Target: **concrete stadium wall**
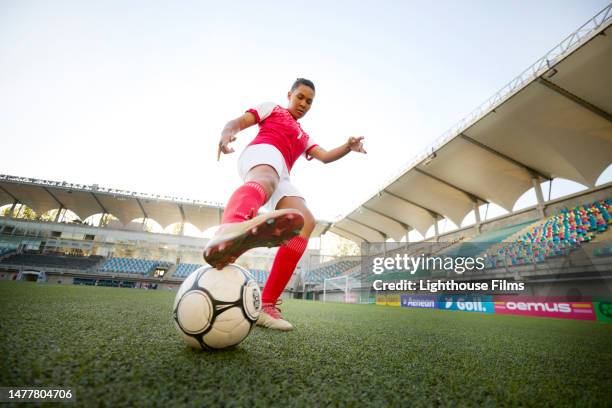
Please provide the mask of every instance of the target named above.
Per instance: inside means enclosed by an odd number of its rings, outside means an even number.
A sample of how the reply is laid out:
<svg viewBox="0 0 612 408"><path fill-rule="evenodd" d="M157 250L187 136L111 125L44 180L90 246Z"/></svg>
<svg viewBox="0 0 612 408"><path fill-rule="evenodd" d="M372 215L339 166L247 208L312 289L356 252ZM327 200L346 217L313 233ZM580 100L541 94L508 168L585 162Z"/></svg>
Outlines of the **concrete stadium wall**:
<svg viewBox="0 0 612 408"><path fill-rule="evenodd" d="M48 275L47 273L47 283L58 284L66 284L70 285L73 284L74 280L73 276L63 275Z"/></svg>

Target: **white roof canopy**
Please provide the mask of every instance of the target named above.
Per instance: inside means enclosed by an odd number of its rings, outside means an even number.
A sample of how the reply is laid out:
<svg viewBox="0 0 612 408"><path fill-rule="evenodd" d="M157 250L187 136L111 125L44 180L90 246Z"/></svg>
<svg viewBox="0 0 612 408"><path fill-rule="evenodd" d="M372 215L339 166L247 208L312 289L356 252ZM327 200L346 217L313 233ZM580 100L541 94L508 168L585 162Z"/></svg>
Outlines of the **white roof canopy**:
<svg viewBox="0 0 612 408"><path fill-rule="evenodd" d="M53 209L65 208L74 212L82 220L94 214L105 213L111 214L118 218L121 223L125 225L138 218L148 218L156 221L164 228L172 224L182 222L189 223L203 231L220 223L223 210L223 206L213 203L125 191L94 186L80 185L63 182L57 182L4 175L0 175L0 206L11 204L16 202L24 204L31 208L39 215ZM311 237L318 237L329 229L330 223L323 221L318 221Z"/></svg>
<svg viewBox="0 0 612 408"><path fill-rule="evenodd" d="M491 98L487 106L457 126L442 140L376 194L331 227L331 231L355 241L381 242L388 238L399 240L412 228L424 235L437 219L444 217L460 226L466 215L478 205L494 202L510 212L520 196L533 187L533 179L540 181L565 178L592 188L601 174L612 162L612 33L610 27L612 16L612 4ZM591 24L590 31L583 29Z"/></svg>

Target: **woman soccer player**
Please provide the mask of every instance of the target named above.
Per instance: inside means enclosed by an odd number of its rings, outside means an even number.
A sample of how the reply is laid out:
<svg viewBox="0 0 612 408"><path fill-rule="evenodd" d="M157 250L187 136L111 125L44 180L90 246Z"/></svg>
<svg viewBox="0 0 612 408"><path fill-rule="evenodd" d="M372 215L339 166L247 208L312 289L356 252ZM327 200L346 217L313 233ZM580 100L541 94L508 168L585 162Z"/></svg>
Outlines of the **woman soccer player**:
<svg viewBox="0 0 612 408"><path fill-rule="evenodd" d="M302 155L308 160L315 158L324 163L334 162L352 151L366 153L362 143L363 137L350 137L346 143L328 152L316 144L301 127L298 120L306 115L312 105L315 94L314 84L310 80L298 78L289 90L287 108L268 102L249 110L241 116L227 123L222 132L218 147L218 156L235 152L228 144L236 140L237 132L259 123L259 133L242 153L238 161L239 174L245 183L233 193L225 209L220 227L215 235L206 246L204 257L208 263L219 269L232 262L249 249L265 246L269 247L280 246L262 294L262 311L257 325L285 331L294 329L291 323L283 319L277 306L277 301L293 273L307 246L308 239L315 226L315 219L307 207L301 193L290 182L290 171L296 160ZM270 212L257 217L258 210L265 204Z"/></svg>

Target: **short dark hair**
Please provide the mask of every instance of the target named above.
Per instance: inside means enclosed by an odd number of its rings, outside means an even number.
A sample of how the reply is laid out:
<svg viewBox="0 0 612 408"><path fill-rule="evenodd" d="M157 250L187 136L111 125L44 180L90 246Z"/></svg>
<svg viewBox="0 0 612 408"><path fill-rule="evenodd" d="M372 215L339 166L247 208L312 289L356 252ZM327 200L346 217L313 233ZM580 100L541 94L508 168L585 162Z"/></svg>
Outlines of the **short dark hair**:
<svg viewBox="0 0 612 408"><path fill-rule="evenodd" d="M315 88L314 83L310 80L303 78L297 78L291 87L290 91L293 92L300 86L298 85L304 85L310 87L314 92Z"/></svg>

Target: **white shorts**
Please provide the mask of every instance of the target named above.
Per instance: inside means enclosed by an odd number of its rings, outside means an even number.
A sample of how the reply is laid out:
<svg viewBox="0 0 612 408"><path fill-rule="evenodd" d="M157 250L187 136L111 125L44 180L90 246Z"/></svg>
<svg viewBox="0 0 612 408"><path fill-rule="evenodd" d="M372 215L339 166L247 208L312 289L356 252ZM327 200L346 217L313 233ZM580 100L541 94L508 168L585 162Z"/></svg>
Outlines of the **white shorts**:
<svg viewBox="0 0 612 408"><path fill-rule="evenodd" d="M245 181L246 175L253 167L263 164L268 165L274 168L279 176L279 182L277 187L268 201L264 206L266 210L271 211L275 210L278 203L284 196L295 196L304 198L301 192L294 186L291 183L288 170L283 156L277 148L268 144L256 144L245 147L238 160L238 171L241 178Z"/></svg>

